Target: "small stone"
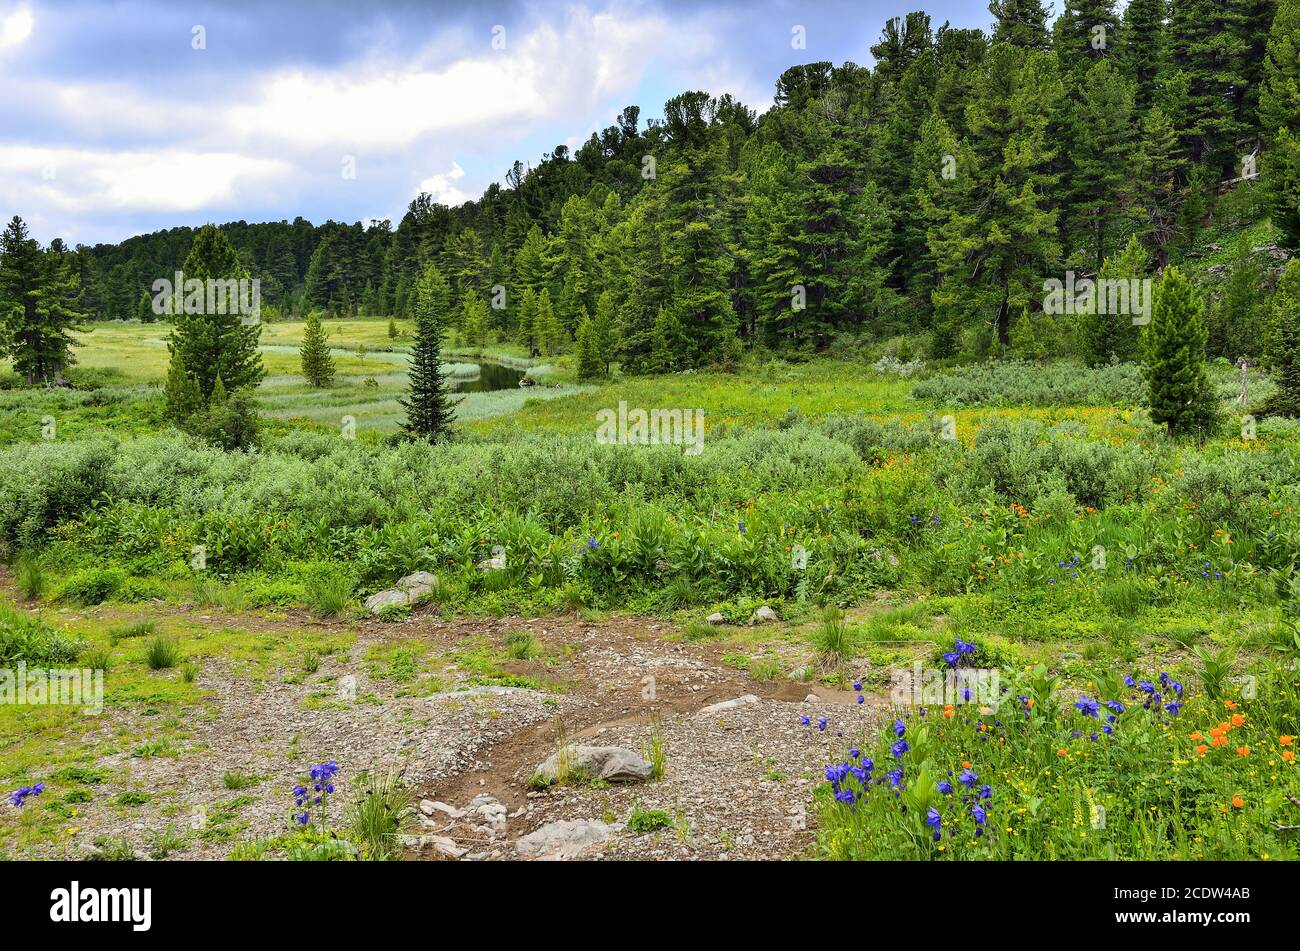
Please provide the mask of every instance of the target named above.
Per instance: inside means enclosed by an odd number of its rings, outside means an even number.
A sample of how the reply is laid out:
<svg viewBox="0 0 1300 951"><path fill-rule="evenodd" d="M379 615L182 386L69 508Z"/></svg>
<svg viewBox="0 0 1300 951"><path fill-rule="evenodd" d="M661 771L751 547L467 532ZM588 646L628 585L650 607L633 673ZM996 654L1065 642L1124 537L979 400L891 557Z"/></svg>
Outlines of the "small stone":
<svg viewBox="0 0 1300 951"><path fill-rule="evenodd" d="M760 698L755 695L749 694L708 706L696 712L696 717L702 718L712 716L751 704L758 703Z"/></svg>
<svg viewBox="0 0 1300 951"><path fill-rule="evenodd" d="M706 618L706 623L714 625L720 625L725 623L725 616L720 612L715 612Z"/></svg>

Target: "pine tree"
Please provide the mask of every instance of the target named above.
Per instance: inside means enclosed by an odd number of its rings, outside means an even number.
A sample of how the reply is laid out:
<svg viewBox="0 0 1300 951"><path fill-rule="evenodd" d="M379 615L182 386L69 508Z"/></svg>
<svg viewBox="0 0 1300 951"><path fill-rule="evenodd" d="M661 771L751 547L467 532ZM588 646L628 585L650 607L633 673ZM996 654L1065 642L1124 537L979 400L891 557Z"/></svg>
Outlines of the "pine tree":
<svg viewBox="0 0 1300 951"><path fill-rule="evenodd" d="M1111 53L1118 38L1119 18L1116 13L1114 0L1066 0L1063 12L1056 22L1057 51L1065 68L1080 73L1086 72L1091 66Z"/></svg>
<svg viewBox="0 0 1300 951"><path fill-rule="evenodd" d="M390 318L388 325L387 332L389 339L397 339L399 336L399 330L397 325L395 319Z"/></svg>
<svg viewBox="0 0 1300 951"><path fill-rule="evenodd" d="M1147 327L1145 346L1146 360L1145 367L1151 417L1155 422L1165 424L1170 436L1207 427L1214 419L1213 393L1205 365L1206 330L1203 300L1191 281L1182 274L1176 266L1171 266L1165 272L1155 294L1151 323Z"/></svg>
<svg viewBox="0 0 1300 951"><path fill-rule="evenodd" d="M1249 237L1243 235L1238 241L1231 271L1209 332L1208 351L1211 356L1223 356L1234 362L1241 357L1258 357L1263 350L1265 328L1260 289L1263 275L1261 266L1252 252Z"/></svg>
<svg viewBox="0 0 1300 951"><path fill-rule="evenodd" d="M335 374L335 364L328 347L327 338L318 312L314 311L308 315L305 323L303 340L300 352L302 374L310 386L319 388L329 386L333 381Z"/></svg>
<svg viewBox="0 0 1300 951"><path fill-rule="evenodd" d="M1300 259L1292 259L1287 265L1272 301L1267 353L1270 375L1278 389L1277 393L1260 412L1278 415L1300 416Z"/></svg>
<svg viewBox="0 0 1300 951"><path fill-rule="evenodd" d="M164 391L164 397L168 417L184 428L190 419L204 407L204 401L197 381L174 356L169 362Z"/></svg>
<svg viewBox="0 0 1300 951"><path fill-rule="evenodd" d="M1179 125L1181 137L1194 164L1206 163L1215 177L1225 175L1237 167L1236 143L1245 130L1239 118L1237 93L1244 82L1243 64L1246 48L1242 35L1243 18L1236 0L1172 0L1169 36L1173 65L1187 74L1189 95L1186 110L1172 117Z"/></svg>
<svg viewBox="0 0 1300 951"><path fill-rule="evenodd" d="M473 347L483 346L488 330L488 314L486 305L476 290L471 289L466 292L462 302L460 326L462 336L467 345Z"/></svg>
<svg viewBox="0 0 1300 951"><path fill-rule="evenodd" d="M1093 312L1078 315L1079 348L1086 363L1091 366L1100 366L1112 360L1127 361L1138 358L1141 345L1140 326L1133 323L1137 301L1130 292L1127 297L1130 305L1128 313L1112 314L1103 305L1107 300L1107 289L1111 282L1122 281L1132 290L1132 282L1139 282L1149 279L1147 252L1134 234L1120 255L1107 258L1099 270L1097 306Z"/></svg>
<svg viewBox="0 0 1300 951"><path fill-rule="evenodd" d="M563 331L555 314L548 289L543 289L537 298L537 311L533 327L533 345L542 353L548 356L558 355L563 347Z"/></svg>
<svg viewBox="0 0 1300 951"><path fill-rule="evenodd" d="M1134 104L1139 116L1151 107L1156 95L1157 81L1165 55L1165 23L1168 13L1168 0L1130 0L1124 12L1119 41L1119 56L1128 76L1135 84Z"/></svg>
<svg viewBox="0 0 1300 951"><path fill-rule="evenodd" d="M1041 0L991 0L988 10L996 19L993 41L1033 50L1047 50L1049 46L1049 36L1046 24L1048 13Z"/></svg>
<svg viewBox="0 0 1300 951"><path fill-rule="evenodd" d="M1156 255L1158 267L1162 267L1169 261L1170 247L1175 239L1184 192L1180 185L1186 163L1178 153L1177 136L1172 122L1163 108L1154 105L1143 118L1141 143L1137 161L1138 203L1145 215L1144 235Z"/></svg>
<svg viewBox="0 0 1300 951"><path fill-rule="evenodd" d="M244 316L226 300L212 307L206 294L201 297L185 292L183 312L175 315L169 349L184 371L195 378L205 402L210 396L217 377L221 377L230 391L257 385L265 375L258 347L261 329L260 322L244 323ZM183 267L186 282L237 281L249 277L224 233L207 224L196 235Z"/></svg>
<svg viewBox="0 0 1300 951"><path fill-rule="evenodd" d="M663 242L662 254L671 287L672 319L689 332L675 339L684 347L683 353L673 354L673 363L689 367L702 366L722 358L736 335L738 325L729 289L734 258L729 209L737 178L729 171L727 142L720 124L710 124L706 115L718 105L702 92L677 96L665 104L664 130L673 143L673 160L661 164L655 189L660 227L672 240ZM657 347L663 340L656 334Z"/></svg>
<svg viewBox="0 0 1300 951"><path fill-rule="evenodd" d="M588 380L604 375L601 360L601 355L597 347L593 332L593 322L590 317L583 314L578 326L576 338L577 368L577 375L580 380Z"/></svg>
<svg viewBox="0 0 1300 951"><path fill-rule="evenodd" d="M518 331L520 342L528 348L531 354L541 351L535 335L538 309L538 297L535 291L530 287L526 287L522 292L519 306Z"/></svg>
<svg viewBox="0 0 1300 951"><path fill-rule="evenodd" d="M1071 133L1072 174L1069 180L1071 195L1066 204L1071 211L1067 224L1074 246L1084 248L1086 261L1098 273L1106 257L1116 250L1136 221L1132 189L1137 138L1133 115L1133 87L1109 60L1099 60L1084 76L1080 101L1074 110L1075 120Z"/></svg>
<svg viewBox="0 0 1300 951"><path fill-rule="evenodd" d="M460 402L451 398L441 362L441 345L451 309L451 289L443 275L433 264L424 271L415 288L412 309L416 326L415 343L410 353L409 380L409 395L400 402L407 411L407 418L402 431L409 437L434 443L451 438L456 405Z"/></svg>
<svg viewBox="0 0 1300 951"><path fill-rule="evenodd" d="M1009 45L995 45L985 58L974 101L968 106L972 160L968 171L959 173L973 176L962 208L931 234L931 247L939 264L941 282L933 297L940 321L974 317L987 319L1001 345L1008 345L1011 318L1033 300L1041 298L1042 276L1057 264L1061 252L1057 238L1057 212L1048 204L1047 193L1057 182L1050 165L1054 154L1047 143L1047 119L1062 91L1050 55L1026 52Z"/></svg>
<svg viewBox="0 0 1300 951"><path fill-rule="evenodd" d="M29 386L56 382L74 361L71 347L79 345L71 333L79 328L86 317L77 307L79 292L77 274L73 271L71 256L60 241L43 251L36 240L31 238L22 219L15 215L0 236L0 354L11 357L14 368Z"/></svg>
<svg viewBox="0 0 1300 951"><path fill-rule="evenodd" d="M598 298L590 332L590 345L599 365L599 375L608 377L613 354L616 348L615 333L614 300L611 292L606 291Z"/></svg>
<svg viewBox="0 0 1300 951"><path fill-rule="evenodd" d="M1263 72L1264 79L1259 104L1259 115L1265 146L1262 165L1262 174L1272 208L1272 222L1281 232L1279 244L1293 250L1300 248L1300 0L1280 0L1269 38Z"/></svg>

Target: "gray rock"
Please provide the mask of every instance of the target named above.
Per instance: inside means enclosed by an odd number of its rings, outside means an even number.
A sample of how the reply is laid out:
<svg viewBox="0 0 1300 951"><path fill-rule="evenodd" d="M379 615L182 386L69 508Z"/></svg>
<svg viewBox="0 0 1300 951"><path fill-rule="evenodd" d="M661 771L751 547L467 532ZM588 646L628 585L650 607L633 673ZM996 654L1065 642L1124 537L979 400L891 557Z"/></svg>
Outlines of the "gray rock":
<svg viewBox="0 0 1300 951"><path fill-rule="evenodd" d="M756 610L750 621L758 624L775 622L779 620L779 616L776 613L770 606L765 605Z"/></svg>
<svg viewBox="0 0 1300 951"><path fill-rule="evenodd" d="M504 570L507 566L506 557L504 553L500 553L481 561L476 565L480 571L485 571Z"/></svg>
<svg viewBox="0 0 1300 951"><path fill-rule="evenodd" d="M464 816L464 811L456 808L440 801L431 801L423 798L420 803L420 809L426 816L433 816L437 813L441 813L450 819L458 819Z"/></svg>
<svg viewBox="0 0 1300 951"><path fill-rule="evenodd" d="M717 625L724 624L726 619L724 615L720 612L715 612L706 618L706 623Z"/></svg>
<svg viewBox="0 0 1300 951"><path fill-rule="evenodd" d="M624 748L612 746L599 746L569 745L563 750L569 770L591 780L602 780L608 782L641 782L649 780L653 769L652 764L637 754ZM536 768L534 776L547 783L557 782L561 752L556 752Z"/></svg>
<svg viewBox="0 0 1300 951"><path fill-rule="evenodd" d="M755 695L743 695L734 699L714 704L697 711L696 716L701 718L715 715L733 710L746 705L758 703L760 698Z"/></svg>
<svg viewBox="0 0 1300 951"><path fill-rule="evenodd" d="M484 685L462 690L448 691L432 694L426 698L426 702L436 702L446 700L462 700L480 697L494 697L522 699L543 696L543 692L527 688L508 687L493 685Z"/></svg>
<svg viewBox="0 0 1300 951"><path fill-rule="evenodd" d="M521 856L545 860L562 860L577 857L602 849L614 835L614 828L596 820L563 820L548 824L517 840L515 844L516 852Z"/></svg>
<svg viewBox="0 0 1300 951"><path fill-rule="evenodd" d="M365 606L370 612L376 614L386 607L395 606L409 606L433 589L437 584L437 577L430 573L421 571L403 577L392 588L376 593L365 600Z"/></svg>

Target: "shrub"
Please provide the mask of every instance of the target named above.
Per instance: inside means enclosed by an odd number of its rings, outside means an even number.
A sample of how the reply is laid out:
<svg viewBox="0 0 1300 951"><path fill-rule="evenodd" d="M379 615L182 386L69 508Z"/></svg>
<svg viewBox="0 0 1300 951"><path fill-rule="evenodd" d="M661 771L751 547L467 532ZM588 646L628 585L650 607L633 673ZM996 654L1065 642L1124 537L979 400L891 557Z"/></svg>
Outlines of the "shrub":
<svg viewBox="0 0 1300 951"><path fill-rule="evenodd" d="M127 579L125 572L115 566L106 568L88 568L77 571L64 582L60 591L60 598L84 605L96 605L112 598L121 590Z"/></svg>
<svg viewBox="0 0 1300 951"><path fill-rule="evenodd" d="M1131 363L1114 364L1091 368L1064 363L1042 364L1008 361L983 363L960 367L918 383L912 388L912 397L952 407L991 406L996 407L1041 406L1140 406L1145 404L1146 386L1140 366Z"/></svg>
<svg viewBox="0 0 1300 951"><path fill-rule="evenodd" d="M5 604L0 604L0 665L11 666L21 661L32 667L60 667L69 665L76 660L82 649L80 642Z"/></svg>

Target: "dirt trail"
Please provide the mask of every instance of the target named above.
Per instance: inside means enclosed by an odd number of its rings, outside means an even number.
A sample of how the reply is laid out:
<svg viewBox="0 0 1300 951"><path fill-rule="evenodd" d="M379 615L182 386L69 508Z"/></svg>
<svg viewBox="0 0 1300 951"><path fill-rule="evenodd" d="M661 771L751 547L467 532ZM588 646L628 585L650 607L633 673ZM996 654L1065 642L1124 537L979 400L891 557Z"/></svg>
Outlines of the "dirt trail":
<svg viewBox="0 0 1300 951"><path fill-rule="evenodd" d="M239 843L282 833L291 802L288 792L307 765L333 756L340 764L344 782L364 770L399 769L420 797L461 808L484 793L497 799L510 814L502 829L425 816L413 833L453 840L455 848L413 847L409 857L515 858L515 840L557 819L604 821L613 831L604 847L591 853L607 858L781 858L799 856L811 846L811 798L826 763L872 731L886 700L877 696L858 706L855 694L782 678L761 682L723 661L736 644L677 641L673 625L644 618L613 618L597 623L565 617L442 620L431 612L418 612L403 623L321 622L292 611L277 616L153 605L90 608L66 614L104 621L151 615L160 619L249 632L249 637L287 632L357 633L352 650L324 658L318 675L303 678L282 670L256 683L219 655L204 660L198 680L206 702L183 717L184 744L178 755L141 758L119 748L90 759L109 776L79 813L74 846L104 835L126 838L143 854L154 834L194 813L221 819L190 834L175 858L218 858ZM445 683L433 696L375 675L374 651L396 643L421 645L431 657L450 657L469 642L499 644L507 631L529 631L539 646L538 659L500 663L507 674L552 683L554 690L512 689L473 695L474 673L449 662ZM667 750L664 778L644 784L564 786L530 792L527 782L537 766L566 741L623 747L647 755L654 734ZM129 731L146 737L155 726L146 712L123 705L98 730L102 739ZM354 679L357 702L309 702L349 678ZM625 827L632 813L662 813L657 830L639 834ZM222 775L234 769L258 778L255 786L235 793L222 786ZM746 695L760 699L719 714L700 716L701 709ZM145 805L123 810L113 798L129 790L149 793Z"/></svg>

